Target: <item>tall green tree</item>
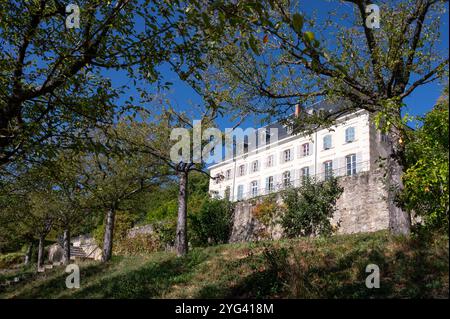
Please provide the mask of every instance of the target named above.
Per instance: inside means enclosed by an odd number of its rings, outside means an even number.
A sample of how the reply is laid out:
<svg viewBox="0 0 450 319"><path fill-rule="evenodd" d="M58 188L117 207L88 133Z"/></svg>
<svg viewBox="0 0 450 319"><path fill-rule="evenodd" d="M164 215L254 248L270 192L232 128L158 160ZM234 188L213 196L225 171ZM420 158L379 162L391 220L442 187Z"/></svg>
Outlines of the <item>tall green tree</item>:
<svg viewBox="0 0 450 319"><path fill-rule="evenodd" d="M119 139L123 139L132 146L133 151L148 155L159 160L169 169L171 174L177 178L178 186L178 202L177 227L175 241L175 246L178 256L182 256L188 253L187 221L188 203L189 177L192 172L199 172L209 176L204 167L204 162L208 155L204 153L205 137L203 129L211 128L215 127L215 120L217 116L217 109L210 108L203 112L195 125L193 122L195 115L192 116L186 113L178 112L171 108L164 108L158 112L150 113L143 117L144 121L131 121L127 123L123 123L128 129L128 133L122 135ZM199 130L199 136L194 137L194 131ZM221 143L221 141L214 140L211 144ZM194 142L196 138L200 140ZM175 142L174 138L179 139Z"/></svg>
<svg viewBox="0 0 450 319"><path fill-rule="evenodd" d="M449 136L449 116L448 85L444 93L430 112L420 118L422 126L410 132L406 145L407 168L402 178L405 186L400 197L400 201L408 211L415 213L415 215L422 219L423 223L427 228L441 230L447 232L449 224Z"/></svg>
<svg viewBox="0 0 450 319"><path fill-rule="evenodd" d="M146 155L142 153L134 152L130 146L123 143L123 140L113 138L117 134L126 128L120 123L114 128L110 127L107 132L97 132L95 138L97 141L109 146L109 152L99 152L94 146L94 150L82 156L81 164L78 167L82 185L89 191L91 201L90 208L94 209L106 211L105 218L105 229L103 243L103 248L102 261L105 262L111 259L112 253L114 226L116 212L129 200L141 192L153 186L161 183L161 180L165 178L165 171L158 159Z"/></svg>
<svg viewBox="0 0 450 319"><path fill-rule="evenodd" d="M162 87L159 65L168 60L178 71L189 70L183 73L186 79L196 72L191 66L202 62L199 54L202 41L197 41L197 32L193 32L180 20L184 15L183 5L181 1L97 0L81 0L76 2L78 9L67 7L68 3L60 0L7 0L2 2L0 15L0 166L9 163L20 156L40 156L47 153L51 155L57 146L73 146L78 142L79 133L99 125L112 122L116 112L132 106L132 100L118 103L118 96L124 93L125 87L114 87L107 71L120 71L132 81L140 80L146 83L154 83L156 87ZM79 26L71 25L77 18L78 13Z"/></svg>
<svg viewBox="0 0 450 319"><path fill-rule="evenodd" d="M210 56L211 69L204 77L216 98L226 107L244 114L255 112L268 115L282 116L291 113L292 106L298 104L304 105L325 97L338 106L332 110L318 112L312 115L304 114L288 124L294 127L294 132L330 126L340 115L357 110L367 110L378 127L387 134L390 142L390 154L386 163L389 194L389 229L396 234L409 234L411 222L410 215L397 204L396 198L403 187L401 176L405 163L404 141L406 128L402 119L405 98L412 96L416 89L431 82L441 80L448 69L448 50L440 50L437 44L440 39L440 28L447 1L433 0L415 0L377 1L381 18L380 28L372 28L371 24L366 22L370 12L368 0L354 0L334 1L336 9L325 18L318 20L310 17L304 9L303 1L270 0L264 1L242 0L232 4L226 1L214 1L209 7L193 2L192 7L204 13L203 19L193 14L192 20L219 34L214 45L222 50L212 50Z"/></svg>

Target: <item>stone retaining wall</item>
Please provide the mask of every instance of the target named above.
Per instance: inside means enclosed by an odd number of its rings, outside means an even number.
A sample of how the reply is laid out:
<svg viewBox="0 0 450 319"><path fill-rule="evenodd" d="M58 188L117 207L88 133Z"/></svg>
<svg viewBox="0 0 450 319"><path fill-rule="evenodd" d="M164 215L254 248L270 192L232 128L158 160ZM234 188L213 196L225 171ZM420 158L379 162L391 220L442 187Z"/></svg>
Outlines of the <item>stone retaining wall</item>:
<svg viewBox="0 0 450 319"><path fill-rule="evenodd" d="M383 174L379 171L374 171L370 172L364 172L355 176L339 177L339 183L344 189L343 193L337 201L336 206L336 211L332 219L332 224L338 227L336 233L345 234L363 232L373 232L378 230L387 229L389 224L389 217L387 201L387 193L383 179ZM256 205L262 201L262 197L250 200L243 201L236 203L233 220L233 227L230 242L260 240L260 234L264 227L253 216L252 211ZM275 226L274 229L268 229L274 239L278 238L282 236L282 228ZM278 202L281 202L281 196L277 196Z"/></svg>

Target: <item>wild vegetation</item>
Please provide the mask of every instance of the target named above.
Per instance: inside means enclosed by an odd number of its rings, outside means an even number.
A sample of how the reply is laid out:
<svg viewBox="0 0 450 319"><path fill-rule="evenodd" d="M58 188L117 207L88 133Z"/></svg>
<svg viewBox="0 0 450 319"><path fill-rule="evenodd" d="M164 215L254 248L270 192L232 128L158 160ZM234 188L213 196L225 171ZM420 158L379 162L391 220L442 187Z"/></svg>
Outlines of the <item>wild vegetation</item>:
<svg viewBox="0 0 450 319"><path fill-rule="evenodd" d="M448 5L441 0L416 0L386 1L380 4L384 26L377 31L366 26L365 0L345 0L352 10L341 16L331 12L327 20L317 20L292 1L194 1L79 0L81 28L67 28L65 8L59 0L22 1L8 0L0 8L0 269L0 284L19 277L19 284L1 288L3 297L394 297L443 297L448 286L448 220L449 216L448 165L448 54L436 46L441 37L439 27ZM210 197L208 183L224 176L208 176L207 163L214 150L203 147L223 144L204 133L198 142L184 139L180 132L192 136L200 126L214 129L225 118L237 126L251 114L264 122L279 119L296 133L308 133L319 127L330 127L341 114L358 110L368 110L376 128L387 136L391 154L381 162L385 171L388 191L390 233L227 245L230 234L233 206L229 201ZM267 196L252 213L265 228L264 238L271 238L270 228L280 222L288 238L331 234L329 219L341 190L334 179L321 185L306 181L301 188L286 191L283 207ZM47 244L58 242L64 247L63 263L70 263L72 236L91 233L102 248L102 263L83 263L82 272L87 284L77 291L64 290L61 269L39 274L35 271L43 267ZM441 80L447 87L434 108L423 117L412 118L405 113L406 101L418 88ZM385 286L376 292L361 288L362 265L374 260L382 265ZM323 97L336 104L335 110L302 113L297 118L287 117L294 105L310 105ZM188 88L198 100L178 109L172 77ZM127 235L131 226L153 224L154 233L131 238ZM411 232L411 215L421 221ZM416 130L409 129L410 119L418 123Z"/></svg>
<svg viewBox="0 0 450 319"><path fill-rule="evenodd" d="M8 287L0 287L0 298L281 298L448 298L449 284L449 248L447 235L439 235L425 241L421 239L393 237L384 232L369 234L348 235L314 239L308 238L221 245L204 248L195 248L185 257L176 257L174 253L156 253L140 256L116 256L106 264L87 262L81 264L81 289L66 289L64 281L67 274L61 269L54 269L43 274L36 274L27 270L0 275L0 279L20 277L21 281ZM379 289L367 289L365 282L367 275L364 268L371 263L379 264L381 277Z"/></svg>

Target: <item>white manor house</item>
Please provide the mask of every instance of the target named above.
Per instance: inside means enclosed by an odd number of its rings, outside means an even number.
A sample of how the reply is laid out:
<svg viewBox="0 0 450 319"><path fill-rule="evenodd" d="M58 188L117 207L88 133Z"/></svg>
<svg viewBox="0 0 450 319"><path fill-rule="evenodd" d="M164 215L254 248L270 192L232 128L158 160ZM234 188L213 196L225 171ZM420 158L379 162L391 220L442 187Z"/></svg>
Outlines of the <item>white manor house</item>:
<svg viewBox="0 0 450 319"><path fill-rule="evenodd" d="M258 139L262 140L265 136L266 142L262 145L246 141L244 151L230 158L209 167L211 177L221 176L217 179L210 179L209 189L212 196L223 198L227 197L232 201L245 200L274 192L287 187L296 187L301 185L303 178L312 177L322 180L332 176L353 176L373 170L378 166L377 160L381 156L387 156L387 139L373 125L368 112L363 110L344 115L337 119L336 124L329 128L316 130L312 135L298 134L291 134L289 129L277 122L256 130ZM303 110L297 105L294 117L303 111L311 112L311 108ZM273 138L272 130L278 131L278 138Z"/></svg>

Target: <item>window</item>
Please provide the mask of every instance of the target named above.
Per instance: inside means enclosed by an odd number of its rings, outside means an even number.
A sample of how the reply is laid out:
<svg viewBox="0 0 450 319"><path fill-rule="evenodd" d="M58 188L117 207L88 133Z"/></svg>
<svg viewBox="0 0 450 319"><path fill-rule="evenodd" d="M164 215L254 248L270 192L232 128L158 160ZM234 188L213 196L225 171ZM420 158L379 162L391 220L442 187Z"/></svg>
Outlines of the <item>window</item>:
<svg viewBox="0 0 450 319"><path fill-rule="evenodd" d="M275 156L271 155L267 157L267 161L266 165L267 164L266 166L268 167L272 167L274 164L274 157Z"/></svg>
<svg viewBox="0 0 450 319"><path fill-rule="evenodd" d="M284 162L287 162L291 160L291 151L292 150L288 149L284 151L283 154L283 158Z"/></svg>
<svg viewBox="0 0 450 319"><path fill-rule="evenodd" d="M227 169L229 170L226 170L226 174L225 175L227 180L231 179L231 169Z"/></svg>
<svg viewBox="0 0 450 319"><path fill-rule="evenodd" d="M331 135L326 135L325 137L324 135L323 142L323 149L326 150L330 149L332 146L332 140Z"/></svg>
<svg viewBox="0 0 450 319"><path fill-rule="evenodd" d="M251 191L252 197L254 197L258 196L258 182L256 181L252 181L251 184Z"/></svg>
<svg viewBox="0 0 450 319"><path fill-rule="evenodd" d="M310 154L310 144L308 143L304 143L306 144L302 144L301 149L301 153L303 157L305 156L309 156Z"/></svg>
<svg viewBox="0 0 450 319"><path fill-rule="evenodd" d="M270 144L270 136L271 138L270 129L268 128L266 128L265 133L266 146L268 144Z"/></svg>
<svg viewBox="0 0 450 319"><path fill-rule="evenodd" d="M227 186L225 190L224 197L228 200L230 200L231 194L231 190L230 186Z"/></svg>
<svg viewBox="0 0 450 319"><path fill-rule="evenodd" d="M239 168L239 176L244 176L245 174L245 165L243 164L244 165L240 165Z"/></svg>
<svg viewBox="0 0 450 319"><path fill-rule="evenodd" d="M282 176L283 176L283 187L287 187L291 186L291 176L290 171L285 171Z"/></svg>
<svg viewBox="0 0 450 319"><path fill-rule="evenodd" d="M309 167L304 167L300 169L302 170L301 171L302 183L305 183L306 179L307 180L309 176Z"/></svg>
<svg viewBox="0 0 450 319"><path fill-rule="evenodd" d="M351 154L351 155L346 156L346 168L347 174L348 176L355 175L356 173L356 156L355 154Z"/></svg>
<svg viewBox="0 0 450 319"><path fill-rule="evenodd" d="M253 162L252 165L252 172L257 172L259 168L259 163L257 160Z"/></svg>
<svg viewBox="0 0 450 319"><path fill-rule="evenodd" d="M274 189L274 181L273 176L270 176L266 178L266 193L272 192Z"/></svg>
<svg viewBox="0 0 450 319"><path fill-rule="evenodd" d="M242 185L238 185L237 195L237 199L240 200L244 199L243 198L244 192L244 186Z"/></svg>
<svg viewBox="0 0 450 319"><path fill-rule="evenodd" d="M345 139L346 143L350 143L354 141L355 139L355 129L354 127L350 127L345 130Z"/></svg>
<svg viewBox="0 0 450 319"><path fill-rule="evenodd" d="M324 166L325 180L329 180L333 175L333 168L332 161L326 161L325 163L324 161Z"/></svg>

